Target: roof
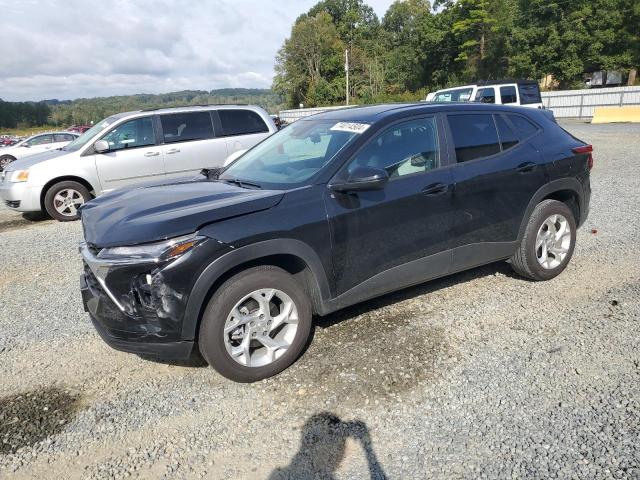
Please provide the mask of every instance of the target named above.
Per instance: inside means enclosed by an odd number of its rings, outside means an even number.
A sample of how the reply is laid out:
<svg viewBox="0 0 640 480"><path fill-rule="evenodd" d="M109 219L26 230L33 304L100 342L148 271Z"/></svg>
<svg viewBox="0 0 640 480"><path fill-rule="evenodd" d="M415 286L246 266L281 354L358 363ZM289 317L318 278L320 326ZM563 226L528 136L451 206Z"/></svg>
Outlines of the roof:
<svg viewBox="0 0 640 480"><path fill-rule="evenodd" d="M512 112L514 109L523 110L532 110L525 107L508 106L470 102L458 102L436 103L420 102L409 104L385 104L339 109L313 115L304 118L299 121L318 120L326 120L348 122L355 122L374 123L386 118L394 116L403 116L409 113L411 114L434 113L442 111L490 111L503 110L507 109Z"/></svg>

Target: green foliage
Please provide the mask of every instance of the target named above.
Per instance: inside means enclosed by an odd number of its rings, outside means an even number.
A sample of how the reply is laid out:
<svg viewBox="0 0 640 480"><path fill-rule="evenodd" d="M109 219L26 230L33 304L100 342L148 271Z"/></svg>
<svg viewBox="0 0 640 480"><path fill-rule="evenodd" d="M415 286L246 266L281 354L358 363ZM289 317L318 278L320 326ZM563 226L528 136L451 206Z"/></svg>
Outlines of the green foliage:
<svg viewBox="0 0 640 480"><path fill-rule="evenodd" d="M46 123L50 113L50 107L44 102L5 102L0 99L0 128L4 128L29 127L42 125Z"/></svg>
<svg viewBox="0 0 640 480"><path fill-rule="evenodd" d="M427 0L395 0L380 22L363 0L322 0L296 20L291 33L276 58L276 75L273 88L284 96L289 106L297 107L300 102L308 106L344 103L345 97L344 48L350 53L350 95L356 103L419 99L428 90L480 80L512 77L538 79L550 74L566 88L580 85L583 73L588 71L637 68L640 63L640 2L632 0L435 0L435 11ZM324 67L310 72L302 59L310 50L319 54L317 62ZM322 35L314 35L313 28L321 29Z"/></svg>

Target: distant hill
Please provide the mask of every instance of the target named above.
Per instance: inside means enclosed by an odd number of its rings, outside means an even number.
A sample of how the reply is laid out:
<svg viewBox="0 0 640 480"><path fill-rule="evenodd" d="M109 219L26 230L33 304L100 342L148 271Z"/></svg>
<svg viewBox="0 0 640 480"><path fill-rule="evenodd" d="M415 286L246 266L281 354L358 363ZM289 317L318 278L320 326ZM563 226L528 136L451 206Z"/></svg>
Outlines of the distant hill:
<svg viewBox="0 0 640 480"><path fill-rule="evenodd" d="M275 113L284 107L284 101L279 95L268 89L234 88L226 88L208 91L202 90L189 90L159 94L144 94L76 99L71 101L52 99L44 101L50 108L49 123L55 125L85 124L98 121L107 116L124 111L191 105L222 104L253 104L261 106L271 113Z"/></svg>

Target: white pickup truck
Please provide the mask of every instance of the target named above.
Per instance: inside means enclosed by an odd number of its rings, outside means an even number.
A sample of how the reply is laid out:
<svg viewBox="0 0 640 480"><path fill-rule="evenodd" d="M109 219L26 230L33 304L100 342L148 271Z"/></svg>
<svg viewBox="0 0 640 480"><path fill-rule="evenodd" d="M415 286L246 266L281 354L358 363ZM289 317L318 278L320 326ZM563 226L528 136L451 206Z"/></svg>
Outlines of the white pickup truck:
<svg viewBox="0 0 640 480"><path fill-rule="evenodd" d="M486 103L520 106L535 108L543 108L542 100L538 83L535 81L522 80L518 81L498 81L484 82L446 89L436 91L428 94L425 101L438 103L449 102L465 102L470 101Z"/></svg>

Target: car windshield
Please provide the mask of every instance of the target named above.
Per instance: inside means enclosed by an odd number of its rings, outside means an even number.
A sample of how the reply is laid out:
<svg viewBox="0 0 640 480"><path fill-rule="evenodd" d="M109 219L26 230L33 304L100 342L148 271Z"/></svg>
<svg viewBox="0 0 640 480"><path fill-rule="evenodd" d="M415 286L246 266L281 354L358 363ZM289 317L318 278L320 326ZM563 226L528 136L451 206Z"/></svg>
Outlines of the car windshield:
<svg viewBox="0 0 640 480"><path fill-rule="evenodd" d="M437 93L434 97L432 101L437 103L454 102L460 102L469 101L473 92L473 88L467 88L463 89L459 89L442 91Z"/></svg>
<svg viewBox="0 0 640 480"><path fill-rule="evenodd" d="M358 135L367 128L368 124L339 122L326 120L300 120L272 135L236 160L219 176L220 180L236 181L255 184L261 187L278 189L291 187L303 184L317 173L340 151Z"/></svg>
<svg viewBox="0 0 640 480"><path fill-rule="evenodd" d="M77 151L88 143L91 139L111 125L119 119L123 117L124 114L115 114L97 123L91 128L71 142L65 146L61 148L61 150L70 152Z"/></svg>

